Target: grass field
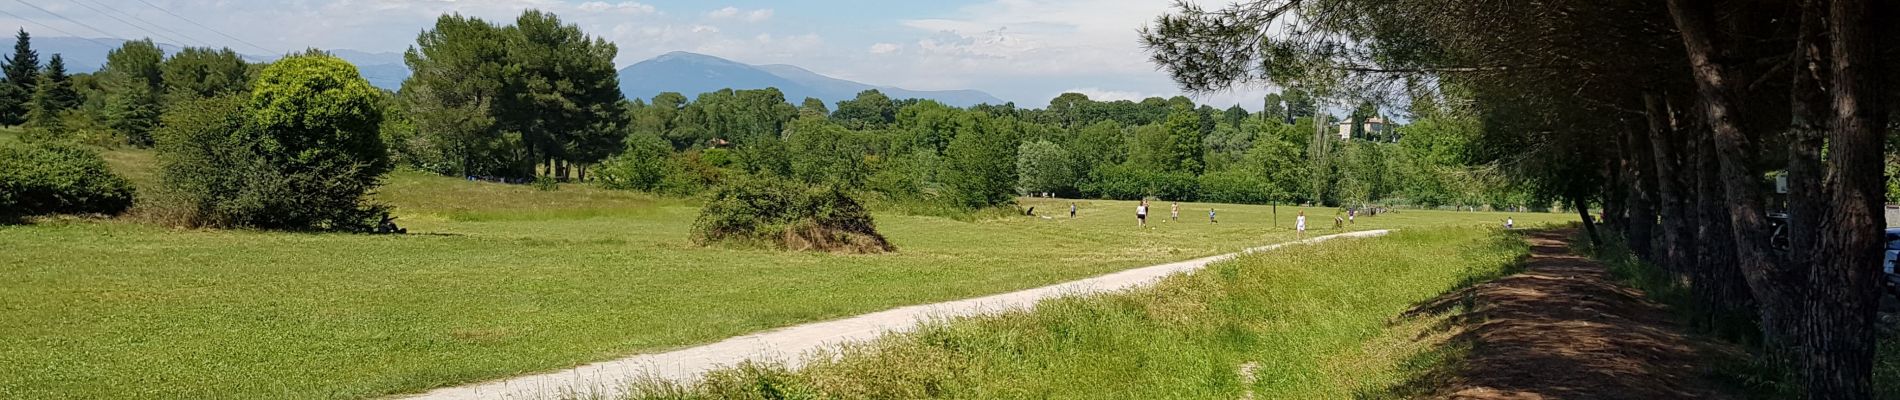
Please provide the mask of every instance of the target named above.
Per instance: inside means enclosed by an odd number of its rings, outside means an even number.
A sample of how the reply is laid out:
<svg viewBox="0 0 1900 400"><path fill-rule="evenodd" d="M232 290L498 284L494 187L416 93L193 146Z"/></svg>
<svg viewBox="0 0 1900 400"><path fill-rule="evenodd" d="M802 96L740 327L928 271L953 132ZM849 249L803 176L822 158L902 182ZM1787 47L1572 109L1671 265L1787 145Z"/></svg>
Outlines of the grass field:
<svg viewBox="0 0 1900 400"><path fill-rule="evenodd" d="M1501 276L1529 252L1526 243L1513 234L1472 229L1429 229L1399 232L1388 238L1345 240L1289 248L1218 263L1201 272L1169 278L1156 286L1125 293L1055 300L1030 311L941 322L911 333L812 357L812 363L795 372L767 363L720 371L689 388L654 382L632 398L672 399L793 398L819 399L916 398L1027 399L1034 398L1233 399L1406 398L1425 374L1456 360L1461 349L1443 344L1450 333L1439 328L1452 312L1404 314L1452 289Z"/></svg>
<svg viewBox="0 0 1900 400"><path fill-rule="evenodd" d="M685 238L697 211L690 202L570 185L551 192L399 171L376 198L394 206L412 235L399 236L176 230L120 221L54 220L0 231L0 334L0 398L365 398L555 369L639 352L674 348L785 325L847 316L909 304L934 302L1028 288L1134 267L1213 254L1290 239L1289 229L1272 227L1269 206L1220 206L1221 225L1205 223L1206 204L1183 204L1183 223L1155 223L1151 229L1135 230L1131 202L1083 201L1081 219L1004 218L975 221L878 214L879 227L901 250L887 255L830 255L692 246ZM1360 219L1357 229L1495 225L1504 214L1410 211ZM137 182L152 183L149 154L113 151L107 158ZM1569 220L1568 214L1519 214L1520 225ZM1028 200L1048 214L1067 201ZM1279 207L1280 225L1290 227L1295 207Z"/></svg>

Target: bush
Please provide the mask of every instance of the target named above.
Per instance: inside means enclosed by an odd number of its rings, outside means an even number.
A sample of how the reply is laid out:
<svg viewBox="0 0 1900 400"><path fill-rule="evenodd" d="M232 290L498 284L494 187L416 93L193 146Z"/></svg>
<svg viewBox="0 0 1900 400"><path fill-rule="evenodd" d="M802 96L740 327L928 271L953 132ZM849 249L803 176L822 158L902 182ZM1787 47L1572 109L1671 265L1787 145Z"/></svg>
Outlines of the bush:
<svg viewBox="0 0 1900 400"><path fill-rule="evenodd" d="M1196 177L1190 173L1163 171L1129 165L1115 165L1098 169L1090 182L1082 187L1084 194L1096 197L1120 200L1136 200L1151 197L1171 200L1192 201L1196 199L1198 182Z"/></svg>
<svg viewBox="0 0 1900 400"><path fill-rule="evenodd" d="M269 229L369 231L387 213L384 207L365 203L364 197L392 167L378 130L382 116L376 90L358 75L353 66L334 57L305 55L285 58L262 71L250 97L226 96L186 102L173 106L157 135L164 182L182 213L180 223L188 226L245 227Z"/></svg>
<svg viewBox="0 0 1900 400"><path fill-rule="evenodd" d="M127 180L111 172L103 158L97 152L71 145L35 144L0 146L0 219L14 219L27 216L53 214L99 214L118 215L133 205L134 191Z"/></svg>
<svg viewBox="0 0 1900 400"><path fill-rule="evenodd" d="M671 148L663 139L653 135L636 133L626 138L626 150L602 162L596 175L605 188L627 190L656 191L669 172Z"/></svg>
<svg viewBox="0 0 1900 400"><path fill-rule="evenodd" d="M1199 177L1198 201L1241 204L1264 204L1271 201L1272 183L1266 180L1262 174L1244 170L1226 170L1217 172L1212 172Z"/></svg>
<svg viewBox="0 0 1900 400"><path fill-rule="evenodd" d="M692 240L702 246L718 242L761 243L791 250L811 250L856 253L878 253L896 250L877 230L873 220L864 206L844 191L834 186L813 187L778 179L750 178L731 180L718 189L704 207L693 227Z"/></svg>

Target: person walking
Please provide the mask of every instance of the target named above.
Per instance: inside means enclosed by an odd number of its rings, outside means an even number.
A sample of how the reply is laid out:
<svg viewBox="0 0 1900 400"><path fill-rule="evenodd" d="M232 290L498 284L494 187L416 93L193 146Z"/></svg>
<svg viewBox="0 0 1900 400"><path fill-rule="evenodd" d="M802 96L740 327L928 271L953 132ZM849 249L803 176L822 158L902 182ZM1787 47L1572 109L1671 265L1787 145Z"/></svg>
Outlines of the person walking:
<svg viewBox="0 0 1900 400"><path fill-rule="evenodd" d="M1208 216L1210 223L1217 224L1218 222L1216 218L1216 213L1214 208L1209 208Z"/></svg>
<svg viewBox="0 0 1900 400"><path fill-rule="evenodd" d="M1172 202L1171 207L1171 222L1178 222L1179 218L1179 206L1178 202Z"/></svg>
<svg viewBox="0 0 1900 400"><path fill-rule="evenodd" d="M1296 218L1296 238L1304 239L1307 228L1307 219L1305 213L1301 210Z"/></svg>
<svg viewBox="0 0 1900 400"><path fill-rule="evenodd" d="M1347 215L1347 221L1348 225L1356 224L1355 218L1356 216L1356 208L1354 209L1349 209Z"/></svg>
<svg viewBox="0 0 1900 400"><path fill-rule="evenodd" d="M1148 214L1148 204L1146 200L1144 200L1137 206L1138 227L1145 227L1146 218Z"/></svg>
<svg viewBox="0 0 1900 400"><path fill-rule="evenodd" d="M1072 202L1069 208L1069 218L1074 219L1077 213L1077 207L1076 203Z"/></svg>

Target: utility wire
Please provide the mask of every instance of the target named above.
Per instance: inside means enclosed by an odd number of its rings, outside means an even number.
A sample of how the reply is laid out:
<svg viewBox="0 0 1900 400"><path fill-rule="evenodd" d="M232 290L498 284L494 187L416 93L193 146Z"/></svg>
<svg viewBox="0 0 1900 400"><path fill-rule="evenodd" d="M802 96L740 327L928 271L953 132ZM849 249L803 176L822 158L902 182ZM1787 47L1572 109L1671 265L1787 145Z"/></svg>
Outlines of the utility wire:
<svg viewBox="0 0 1900 400"><path fill-rule="evenodd" d="M64 34L68 36L88 41L99 45L103 48L110 49L115 47L115 46L63 30L49 25L43 24L31 19L25 18L7 11L0 9L0 13L50 30Z"/></svg>
<svg viewBox="0 0 1900 400"><path fill-rule="evenodd" d="M269 54L279 54L266 48L225 33L202 24L178 14L174 13L167 9L155 5L145 0L137 0L138 2L206 30L266 52Z"/></svg>
<svg viewBox="0 0 1900 400"><path fill-rule="evenodd" d="M131 22L88 4L77 1L72 1L74 3L119 22L150 35L157 36L161 39L172 42L181 47L188 47L194 44L188 43L173 37L164 35L140 25Z"/></svg>
<svg viewBox="0 0 1900 400"><path fill-rule="evenodd" d="M99 6L100 7L130 18L143 23L154 28L176 35L200 44L208 46L213 44L209 41L201 40L193 36L176 31L164 25L147 20L137 15L111 6L103 3L97 0L83 0Z"/></svg>
<svg viewBox="0 0 1900 400"><path fill-rule="evenodd" d="M16 2L41 11L71 23L91 29L107 37L124 40L124 39L93 26L77 21L33 4L27 2L23 0L15 0Z"/></svg>

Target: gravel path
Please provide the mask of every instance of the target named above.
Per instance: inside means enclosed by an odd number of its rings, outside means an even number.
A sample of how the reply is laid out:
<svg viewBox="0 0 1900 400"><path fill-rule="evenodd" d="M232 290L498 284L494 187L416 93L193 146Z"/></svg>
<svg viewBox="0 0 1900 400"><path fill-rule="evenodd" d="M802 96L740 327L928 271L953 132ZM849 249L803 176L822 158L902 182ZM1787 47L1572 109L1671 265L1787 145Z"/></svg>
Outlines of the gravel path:
<svg viewBox="0 0 1900 400"><path fill-rule="evenodd" d="M630 380L644 377L688 382L706 372L745 361L774 359L789 362L793 366L809 351L843 343L868 341L887 333L908 331L924 320L979 315L1030 307L1041 301L1060 297L1108 292L1149 284L1169 275L1200 269L1211 263L1235 257L1236 253L1121 271L1091 278L1014 292L963 300L903 307L836 320L804 324L731 338L715 343L661 353L635 355L619 359L589 364L571 369L435 390L406 398L435 400L494 399L615 398ZM1315 243L1332 239L1383 236L1388 230L1375 230L1316 237L1304 240L1249 249L1242 253L1266 251L1290 245Z"/></svg>

